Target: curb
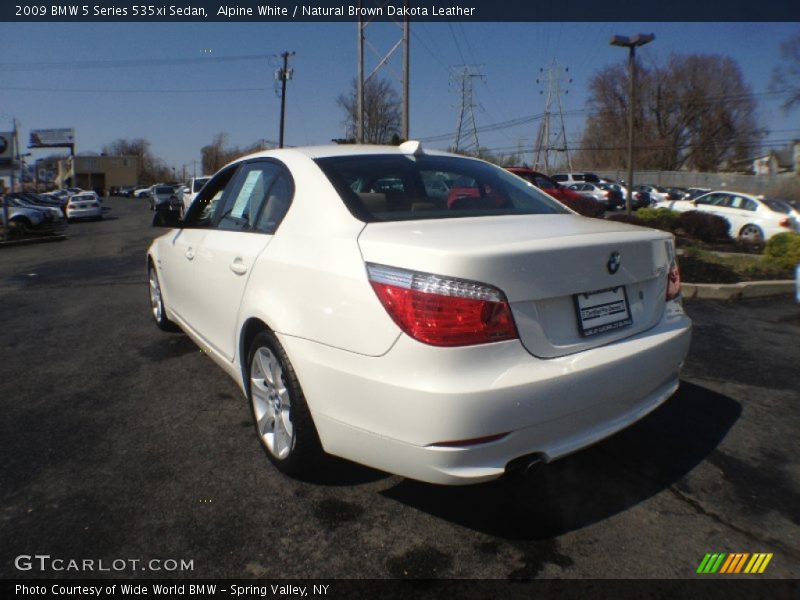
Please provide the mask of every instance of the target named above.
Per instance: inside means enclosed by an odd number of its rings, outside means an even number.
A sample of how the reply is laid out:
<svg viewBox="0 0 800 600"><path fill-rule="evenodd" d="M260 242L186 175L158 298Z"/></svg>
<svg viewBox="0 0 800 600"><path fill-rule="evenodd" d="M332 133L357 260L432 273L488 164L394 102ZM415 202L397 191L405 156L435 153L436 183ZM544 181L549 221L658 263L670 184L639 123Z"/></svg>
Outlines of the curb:
<svg viewBox="0 0 800 600"><path fill-rule="evenodd" d="M793 280L766 280L764 281L752 281L729 284L702 284L682 283L681 292L684 299L700 299L731 300L741 298L753 298L787 294L794 295L797 283Z"/></svg>
<svg viewBox="0 0 800 600"><path fill-rule="evenodd" d="M34 238L29 238L17 240L4 241L0 241L0 248L23 245L29 245L53 242L59 241L63 241L67 239L66 235L55 235L53 236L45 236Z"/></svg>

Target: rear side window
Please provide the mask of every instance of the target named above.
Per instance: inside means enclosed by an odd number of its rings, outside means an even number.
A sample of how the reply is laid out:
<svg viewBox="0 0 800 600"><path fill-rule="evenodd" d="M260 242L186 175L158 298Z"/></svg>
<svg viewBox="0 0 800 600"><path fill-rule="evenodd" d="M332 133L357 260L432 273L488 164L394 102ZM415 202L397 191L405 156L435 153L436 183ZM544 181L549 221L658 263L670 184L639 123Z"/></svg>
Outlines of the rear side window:
<svg viewBox="0 0 800 600"><path fill-rule="evenodd" d="M497 215L570 213L564 207L526 182L502 169L477 160L444 156L361 155L321 158L316 160L354 216L366 222L453 218Z"/></svg>
<svg viewBox="0 0 800 600"><path fill-rule="evenodd" d="M788 203L782 200L773 199L765 198L761 200L768 208L774 212L785 214L789 214L791 212L792 208ZM757 207L756 207L750 210L757 210ZM755 203L751 199L750 203L751 201L755 206Z"/></svg>

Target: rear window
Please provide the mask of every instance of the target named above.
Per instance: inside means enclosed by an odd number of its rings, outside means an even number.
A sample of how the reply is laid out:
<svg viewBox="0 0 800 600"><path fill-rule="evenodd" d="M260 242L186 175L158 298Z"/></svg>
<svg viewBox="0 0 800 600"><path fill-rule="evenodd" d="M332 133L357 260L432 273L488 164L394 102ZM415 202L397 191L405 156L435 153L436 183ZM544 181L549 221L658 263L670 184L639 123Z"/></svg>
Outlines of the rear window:
<svg viewBox="0 0 800 600"><path fill-rule="evenodd" d="M365 222L434 219L502 215L552 214L569 213L567 209L528 183L502 169L477 160L445 156L360 155L320 158L316 162L334 186L352 214Z"/></svg>
<svg viewBox="0 0 800 600"><path fill-rule="evenodd" d="M160 194L170 194L173 192L173 188L170 186L157 186L155 189L155 193Z"/></svg>
<svg viewBox="0 0 800 600"><path fill-rule="evenodd" d="M199 178L194 180L193 185L193 192L196 193L200 191L200 190L205 184L209 179L210 178Z"/></svg>
<svg viewBox="0 0 800 600"><path fill-rule="evenodd" d="M792 211L792 207L785 201L780 199L764 198L763 197L762 201L768 208L774 212L776 212L784 214L788 214Z"/></svg>

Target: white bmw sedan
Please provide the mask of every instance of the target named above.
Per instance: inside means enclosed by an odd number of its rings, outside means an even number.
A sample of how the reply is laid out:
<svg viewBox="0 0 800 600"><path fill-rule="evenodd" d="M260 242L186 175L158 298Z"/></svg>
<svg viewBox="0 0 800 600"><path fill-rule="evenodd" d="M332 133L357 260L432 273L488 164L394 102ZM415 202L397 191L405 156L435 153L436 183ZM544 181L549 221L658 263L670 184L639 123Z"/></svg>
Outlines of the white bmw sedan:
<svg viewBox="0 0 800 600"><path fill-rule="evenodd" d="M147 256L152 314L161 329L177 324L238 383L250 403L257 436L275 467L291 474L314 468L322 451L403 476L440 484L469 484L493 479L512 469L554 460L601 440L639 420L674 394L690 340L691 322L683 311L672 237L660 231L578 216L518 177L483 161L423 149L416 141L396 147L342 146L273 150L239 159L212 176L180 222L173 213L157 213L155 222L171 229L152 243Z"/></svg>

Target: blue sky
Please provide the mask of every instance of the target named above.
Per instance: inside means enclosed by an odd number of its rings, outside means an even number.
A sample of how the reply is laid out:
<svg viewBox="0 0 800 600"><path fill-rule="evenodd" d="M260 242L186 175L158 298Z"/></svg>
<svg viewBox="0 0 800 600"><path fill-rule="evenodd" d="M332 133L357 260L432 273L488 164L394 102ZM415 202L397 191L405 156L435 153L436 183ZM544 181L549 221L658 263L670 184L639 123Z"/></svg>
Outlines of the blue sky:
<svg viewBox="0 0 800 600"><path fill-rule="evenodd" d="M356 23L0 23L4 49L0 65L0 130L10 130L13 116L19 120L24 142L31 128L76 127L77 152L93 151L118 138L143 137L151 142L153 152L178 170L200 158L200 149L217 133L227 133L229 144L246 146L261 139L278 140L279 98L273 90L277 59L187 62L183 59L277 54L286 49L297 52L290 62L295 71L287 95L286 144L293 145L324 143L343 135L343 116L335 97L347 90L356 72ZM588 81L598 69L626 60L626 52L607 43L612 34L655 33L657 40L640 51L643 60L664 59L671 53L718 53L736 58L759 100L759 123L771 130L768 142L776 144L800 136L800 109L788 114L779 109L781 98L766 94L781 42L800 30L800 23L411 23L411 138L418 138L454 132L459 100L449 84L448 66L466 63L483 64L484 79L474 83L478 127L541 113L545 103L536 80L540 69L554 58L568 68L572 81L563 100L565 111L585 108ZM480 145L507 152L534 144L538 122L481 134ZM369 27L369 39L383 51L400 36L394 24L376 24ZM112 68L86 68L80 61L124 61L129 60L162 60L170 64L140 66L117 64ZM586 115L577 113L566 120L569 138L577 142ZM42 63L66 63L58 68L44 68ZM46 156L47 150L36 150L33 158ZM430 144L445 148L448 140Z"/></svg>

